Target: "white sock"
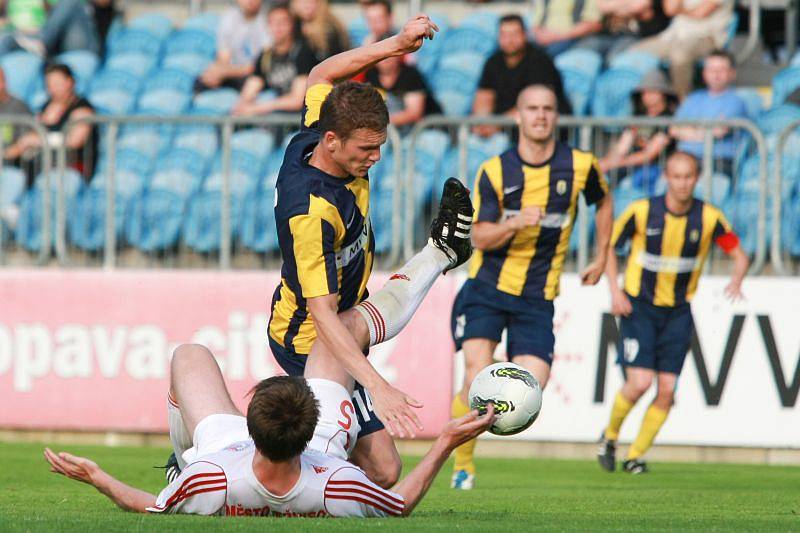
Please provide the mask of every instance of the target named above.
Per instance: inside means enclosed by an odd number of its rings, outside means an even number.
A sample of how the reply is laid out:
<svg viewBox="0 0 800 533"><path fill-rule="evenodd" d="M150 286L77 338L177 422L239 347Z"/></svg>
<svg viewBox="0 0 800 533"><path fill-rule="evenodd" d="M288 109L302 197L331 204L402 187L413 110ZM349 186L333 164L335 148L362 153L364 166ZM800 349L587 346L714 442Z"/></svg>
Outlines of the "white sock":
<svg viewBox="0 0 800 533"><path fill-rule="evenodd" d="M429 243L388 280L383 288L355 307L367 323L370 334L370 346L381 343L394 337L405 327L438 277L450 264L450 259L439 249Z"/></svg>
<svg viewBox="0 0 800 533"><path fill-rule="evenodd" d="M320 415L311 440L308 445L308 449L320 452L347 461L350 453L355 445L358 433L360 429L352 399L347 390L339 383L329 380L317 378L310 378L307 382L319 404Z"/></svg>
<svg viewBox="0 0 800 533"><path fill-rule="evenodd" d="M187 465L182 456L185 451L193 446L192 438L183 420L179 407L176 402L170 394L168 394L168 419L170 438L179 466L182 471Z"/></svg>

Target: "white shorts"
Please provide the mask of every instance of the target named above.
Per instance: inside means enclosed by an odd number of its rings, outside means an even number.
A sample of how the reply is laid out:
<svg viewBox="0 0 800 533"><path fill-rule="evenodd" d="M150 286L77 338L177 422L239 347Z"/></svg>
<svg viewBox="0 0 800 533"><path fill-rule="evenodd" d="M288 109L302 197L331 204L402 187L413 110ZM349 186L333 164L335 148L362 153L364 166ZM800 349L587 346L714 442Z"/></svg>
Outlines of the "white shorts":
<svg viewBox="0 0 800 533"><path fill-rule="evenodd" d="M182 455L183 460L188 464L205 455L223 450L232 444L251 439L247 426L247 420L244 416L228 414L212 414L202 419L196 426L193 437L193 446L185 451Z"/></svg>

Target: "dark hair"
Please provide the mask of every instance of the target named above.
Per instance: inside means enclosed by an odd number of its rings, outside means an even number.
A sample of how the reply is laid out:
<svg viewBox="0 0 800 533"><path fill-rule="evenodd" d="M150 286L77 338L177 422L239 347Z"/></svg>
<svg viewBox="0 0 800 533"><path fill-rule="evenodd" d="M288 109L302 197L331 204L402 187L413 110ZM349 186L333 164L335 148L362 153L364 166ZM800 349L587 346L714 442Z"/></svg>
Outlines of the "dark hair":
<svg viewBox="0 0 800 533"><path fill-rule="evenodd" d="M392 5L390 1L386 0L368 0L362 4L364 8L372 6L383 6L388 14L392 15Z"/></svg>
<svg viewBox="0 0 800 533"><path fill-rule="evenodd" d="M270 461L285 461L300 455L304 450L313 436L319 415L319 405L306 381L302 377L278 376L263 380L252 389L252 395L247 412L247 427L256 447Z"/></svg>
<svg viewBox="0 0 800 533"><path fill-rule="evenodd" d="M526 28L526 25L523 18L517 14L508 14L501 17L498 22L498 26L508 23L516 23L520 25L525 32Z"/></svg>
<svg viewBox="0 0 800 533"><path fill-rule="evenodd" d="M46 76L51 73L56 72L60 73L74 81L74 76L72 71L68 65L60 63L53 63L48 65L47 65L44 71L44 75Z"/></svg>
<svg viewBox="0 0 800 533"><path fill-rule="evenodd" d="M728 60L729 64L730 64L731 68L736 68L736 60L734 55L730 52L724 49L715 49L707 55L706 59L713 57L717 57L722 58Z"/></svg>
<svg viewBox="0 0 800 533"><path fill-rule="evenodd" d="M291 11L289 4L286 2L279 1L274 3L269 4L266 12L268 16L274 12L279 11L285 11L289 13L292 19L294 19L294 15Z"/></svg>
<svg viewBox="0 0 800 533"><path fill-rule="evenodd" d="M378 132L386 131L389 121L389 116L387 106L380 93L371 85L364 83L350 81L335 85L322 104L320 112L319 129L322 133L332 130L339 138L346 139L356 130L362 128Z"/></svg>

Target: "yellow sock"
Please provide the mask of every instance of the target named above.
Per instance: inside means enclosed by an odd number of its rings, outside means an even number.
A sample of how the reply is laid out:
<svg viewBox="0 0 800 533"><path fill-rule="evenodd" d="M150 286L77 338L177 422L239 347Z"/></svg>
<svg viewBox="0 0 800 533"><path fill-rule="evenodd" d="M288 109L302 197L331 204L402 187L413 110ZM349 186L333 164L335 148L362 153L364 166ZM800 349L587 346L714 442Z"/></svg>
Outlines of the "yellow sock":
<svg viewBox="0 0 800 533"><path fill-rule="evenodd" d="M471 474L475 474L475 467L473 461L474 451L476 443L476 439L472 439L456 448L455 453L455 458L454 471L464 470ZM469 406L462 400L460 393L454 397L451 406L451 414L453 418L459 418L470 412Z"/></svg>
<svg viewBox="0 0 800 533"><path fill-rule="evenodd" d="M645 413L639 433L630 448L628 454L628 459L636 459L642 456L651 446L658 432L664 423L670 410L664 410L652 404Z"/></svg>
<svg viewBox="0 0 800 533"><path fill-rule="evenodd" d="M605 431L605 438L611 440L617 440L622 423L635 404L631 402L624 397L620 391L617 394L612 408L610 420Z"/></svg>

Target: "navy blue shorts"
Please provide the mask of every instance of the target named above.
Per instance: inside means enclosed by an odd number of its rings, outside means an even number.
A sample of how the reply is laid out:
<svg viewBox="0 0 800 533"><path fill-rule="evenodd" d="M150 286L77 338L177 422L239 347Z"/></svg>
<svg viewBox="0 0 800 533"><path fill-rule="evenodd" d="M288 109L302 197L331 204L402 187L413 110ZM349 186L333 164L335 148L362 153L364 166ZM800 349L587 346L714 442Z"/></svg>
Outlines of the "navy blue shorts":
<svg viewBox="0 0 800 533"><path fill-rule="evenodd" d="M630 316L621 318L620 342L617 350L619 363L625 367L630 366L650 369L660 372L680 374L685 358L690 347L694 329L693 317L689 303L673 308L656 306L646 301L628 296L633 307Z"/></svg>
<svg viewBox="0 0 800 533"><path fill-rule="evenodd" d="M526 298L505 293L482 281L470 278L464 284L455 299L451 319L451 329L457 352L461 350L464 339L483 338L500 342L503 330L507 329L506 352L510 360L519 355L534 355L552 365L554 345L553 321L554 311L553 302L538 298Z"/></svg>
<svg viewBox="0 0 800 533"><path fill-rule="evenodd" d="M373 411L372 402L366 390L356 381L353 393L353 403L356 408L356 413L360 428L358 439L380 430L385 427ZM268 337L271 350L277 362L286 373L291 376L303 376L307 355L298 354L283 347L270 337Z"/></svg>

